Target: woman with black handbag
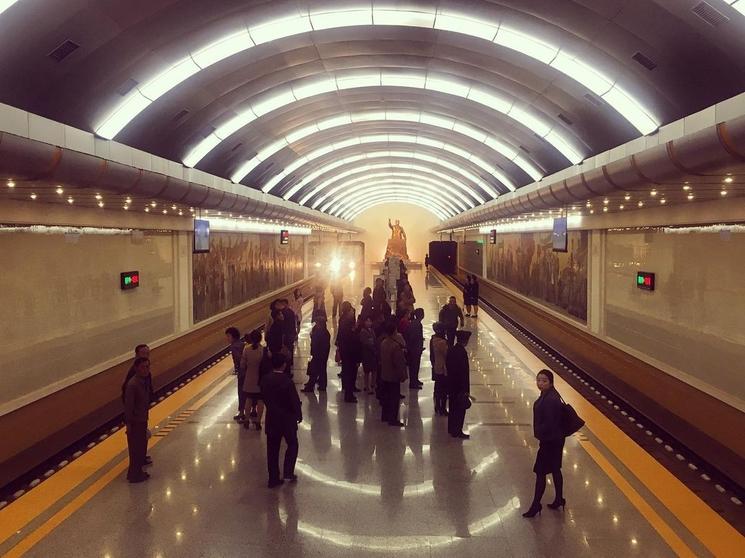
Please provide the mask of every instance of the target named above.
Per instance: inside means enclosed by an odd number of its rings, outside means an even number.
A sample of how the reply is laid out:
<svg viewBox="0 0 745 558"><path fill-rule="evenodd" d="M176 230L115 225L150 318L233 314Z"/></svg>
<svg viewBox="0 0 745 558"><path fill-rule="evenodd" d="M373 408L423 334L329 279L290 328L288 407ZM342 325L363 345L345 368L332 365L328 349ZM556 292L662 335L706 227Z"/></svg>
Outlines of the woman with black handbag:
<svg viewBox="0 0 745 558"><path fill-rule="evenodd" d="M556 492L554 502L547 506L552 509L564 508L566 502L563 496L563 478L561 470L563 449L566 434L563 427L564 402L554 386L553 372L544 369L538 372L536 378L536 384L541 393L533 406L534 424L534 435L540 443L533 470L536 476L534 497L530 509L521 515L527 518L531 518L541 513L542 506L541 501L546 485L546 474L552 474L553 482Z"/></svg>

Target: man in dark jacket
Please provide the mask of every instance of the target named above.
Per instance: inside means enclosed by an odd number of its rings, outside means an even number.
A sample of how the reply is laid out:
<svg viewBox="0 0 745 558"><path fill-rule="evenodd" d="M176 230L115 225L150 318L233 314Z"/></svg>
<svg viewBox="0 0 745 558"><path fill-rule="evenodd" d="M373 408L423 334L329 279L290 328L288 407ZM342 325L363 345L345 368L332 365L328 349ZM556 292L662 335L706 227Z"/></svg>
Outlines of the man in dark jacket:
<svg viewBox="0 0 745 558"><path fill-rule="evenodd" d="M446 365L448 380L448 392L450 403L450 407L448 419L448 430L451 436L457 438L468 439L470 435L463 433L463 428L466 410L469 405L470 383L470 374L469 357L466 350L466 346L471 335L470 331L458 330L456 334L457 343L448 350L446 361Z"/></svg>
<svg viewBox="0 0 745 558"><path fill-rule="evenodd" d="M317 384L320 392L325 392L327 388L327 366L330 349L330 334L327 328L327 318L325 314L318 314L315 318L315 324L311 330L310 341L310 348L311 360L308 365L308 372L309 378L302 391L310 393L314 392L315 385Z"/></svg>
<svg viewBox="0 0 745 558"><path fill-rule="evenodd" d="M288 351L288 370L291 371L294 361L294 349L298 334L297 327L297 317L294 311L290 308L288 299L279 299L277 307L283 314L284 338L285 345Z"/></svg>
<svg viewBox="0 0 745 558"><path fill-rule="evenodd" d="M460 322L460 327L464 327L464 317L462 311L458 306L455 296L451 296L447 305L443 306L440 311L438 321L443 325L448 343L452 346L455 340L455 334Z"/></svg>
<svg viewBox="0 0 745 558"><path fill-rule="evenodd" d="M373 319L375 308L371 290L370 287L366 287L363 291L363 296L360 302L361 309L359 313L359 319L363 321L368 318Z"/></svg>
<svg viewBox="0 0 745 558"><path fill-rule="evenodd" d="M260 386L266 409L265 431L267 438L267 449L268 483L269 489L281 485L284 481L280 478L279 465L279 457L281 441L283 437L287 445L284 458L283 474L284 480L293 481L298 480L294 472L299 448L297 433L297 424L303 421L301 403L293 382L284 372L287 358L281 353L273 353L272 358L272 364L273 372L266 374L260 381Z"/></svg>
<svg viewBox="0 0 745 558"><path fill-rule="evenodd" d="M407 361L409 372L409 385L410 389L417 390L422 389L423 384L419 379L419 373L421 362L421 358L424 348L424 341L422 321L424 317L424 310L418 307L414 312L412 318L406 331L407 353Z"/></svg>
<svg viewBox="0 0 745 558"><path fill-rule="evenodd" d="M358 390L356 386L356 382L359 363L361 362L361 347L356 329L356 325L354 313L354 309L348 301L344 301L340 308L340 314L336 342L341 360L341 372L342 388L344 392L344 402L354 403L358 402L355 394Z"/></svg>
<svg viewBox="0 0 745 558"><path fill-rule="evenodd" d="M372 295L373 301L373 305L377 314L383 311L382 307L382 303L387 301L387 294L385 290L383 278L379 277L375 279L375 284Z"/></svg>
<svg viewBox="0 0 745 558"><path fill-rule="evenodd" d="M397 331L395 320L387 320L384 326L384 334L380 346L380 371L382 392L381 403L382 411L381 420L392 426L400 427L405 425L398 419L398 410L400 398L400 384L407 379L405 342L402 337Z"/></svg>
<svg viewBox="0 0 745 558"><path fill-rule="evenodd" d="M147 427L149 415L150 395L148 383L148 377L150 373L150 362L148 358L140 357L135 360L133 367L134 375L126 384L124 392L124 415L129 455L129 466L127 478L130 483L138 483L146 480L150 476L142 470L144 465L147 451Z"/></svg>
<svg viewBox="0 0 745 558"><path fill-rule="evenodd" d="M281 309L276 308L271 312L272 322L265 335L267 347L270 353L273 354L281 352L287 346L285 337L286 329L284 322L284 314Z"/></svg>

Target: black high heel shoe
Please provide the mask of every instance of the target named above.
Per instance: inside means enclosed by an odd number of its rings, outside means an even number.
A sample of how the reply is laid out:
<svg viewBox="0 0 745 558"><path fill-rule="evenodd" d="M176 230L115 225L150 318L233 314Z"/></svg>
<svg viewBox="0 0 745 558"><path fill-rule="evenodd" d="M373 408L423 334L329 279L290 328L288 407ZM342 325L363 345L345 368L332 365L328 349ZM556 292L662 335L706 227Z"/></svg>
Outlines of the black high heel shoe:
<svg viewBox="0 0 745 558"><path fill-rule="evenodd" d="M565 508L566 500L563 498L559 499L557 499L553 502L547 505L550 509L556 510L560 507L561 507L563 511Z"/></svg>
<svg viewBox="0 0 745 558"><path fill-rule="evenodd" d="M536 503L532 504L528 511L522 514L523 517L528 518L532 518L537 515L541 515L542 505L541 503L535 504Z"/></svg>

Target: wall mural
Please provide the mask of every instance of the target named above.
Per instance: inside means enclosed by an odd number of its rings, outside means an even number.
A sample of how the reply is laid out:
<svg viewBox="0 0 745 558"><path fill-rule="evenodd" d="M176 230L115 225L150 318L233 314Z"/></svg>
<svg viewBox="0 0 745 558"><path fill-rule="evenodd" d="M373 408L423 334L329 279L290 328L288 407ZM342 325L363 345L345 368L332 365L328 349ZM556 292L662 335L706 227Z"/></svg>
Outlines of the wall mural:
<svg viewBox="0 0 745 558"><path fill-rule="evenodd" d="M584 321L587 321L587 283L588 235L587 231L569 231L568 236L568 253L554 252L552 248L552 232L498 234L496 245L486 244L487 278L529 297L548 304Z"/></svg>
<svg viewBox="0 0 745 558"><path fill-rule="evenodd" d="M212 232L210 236L210 249L209 253L193 254L193 302L195 323L210 317L284 286L303 279L304 275L304 238L291 236L289 245L279 245L279 235Z"/></svg>

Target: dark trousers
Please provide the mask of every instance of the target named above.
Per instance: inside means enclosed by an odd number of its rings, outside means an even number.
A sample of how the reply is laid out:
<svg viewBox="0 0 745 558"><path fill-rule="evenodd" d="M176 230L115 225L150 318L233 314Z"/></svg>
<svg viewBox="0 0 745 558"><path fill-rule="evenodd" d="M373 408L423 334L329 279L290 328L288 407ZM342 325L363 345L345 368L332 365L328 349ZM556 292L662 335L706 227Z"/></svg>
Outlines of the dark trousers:
<svg viewBox="0 0 745 558"><path fill-rule="evenodd" d="M133 479L142 475L147 451L147 422L135 422L127 424L127 436L129 459L129 467L127 475L127 479Z"/></svg>
<svg viewBox="0 0 745 558"><path fill-rule="evenodd" d="M245 406L247 399L246 391L245 393L242 388L245 379L245 375L238 375L237 379L238 401L238 408L239 414L244 414Z"/></svg>
<svg viewBox="0 0 745 558"><path fill-rule="evenodd" d="M350 399L354 397L354 390L356 386L356 380L358 368L358 362L352 361L342 360L341 367L341 372L342 390L344 391L345 399Z"/></svg>
<svg viewBox="0 0 745 558"><path fill-rule="evenodd" d="M434 374L434 389L435 411L444 413L447 409L448 388L447 383L447 376L439 374Z"/></svg>
<svg viewBox="0 0 745 558"><path fill-rule="evenodd" d="M316 383L320 389L326 389L327 385L327 362L316 362L317 359L312 359L308 366L309 378L306 387L315 387Z"/></svg>
<svg viewBox="0 0 745 558"><path fill-rule="evenodd" d="M400 383L396 382L382 381L382 385L381 414L381 420L390 423L394 423L399 421L400 387Z"/></svg>
<svg viewBox="0 0 745 558"><path fill-rule="evenodd" d="M341 297L333 297L332 316L332 317L336 317L337 316L337 312L339 309L342 299Z"/></svg>
<svg viewBox="0 0 745 558"><path fill-rule="evenodd" d="M278 430L273 429L267 432L267 462L269 482L272 483L280 480L279 462L279 456L282 437L284 438L287 445L284 457L283 474L285 478L289 477L293 475L298 454L299 446L297 434L297 430L292 428L287 428Z"/></svg>
<svg viewBox="0 0 745 558"><path fill-rule="evenodd" d="M287 365L287 372L291 373L294 362L294 351L296 339L292 339L287 341L288 356Z"/></svg>
<svg viewBox="0 0 745 558"><path fill-rule="evenodd" d="M409 353L408 364L410 385L415 385L420 383L419 378L419 374L420 370L422 353L418 351L413 351Z"/></svg>
<svg viewBox="0 0 745 558"><path fill-rule="evenodd" d="M451 393L449 403L448 432L452 435L462 433L465 419L466 409L464 404L462 395L452 395Z"/></svg>
<svg viewBox="0 0 745 558"><path fill-rule="evenodd" d="M455 341L457 326L453 326L455 327L447 327L445 331L447 341L449 346L453 346Z"/></svg>

